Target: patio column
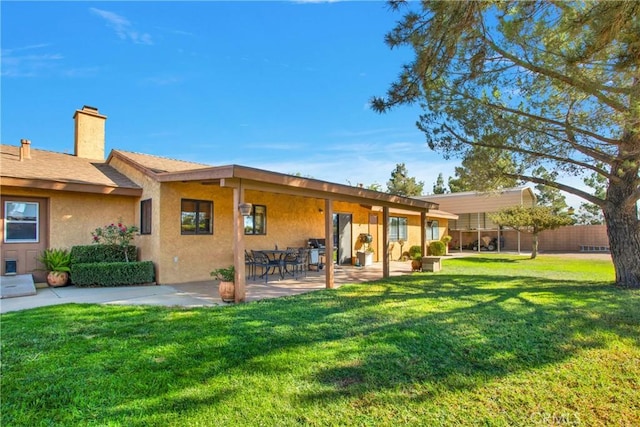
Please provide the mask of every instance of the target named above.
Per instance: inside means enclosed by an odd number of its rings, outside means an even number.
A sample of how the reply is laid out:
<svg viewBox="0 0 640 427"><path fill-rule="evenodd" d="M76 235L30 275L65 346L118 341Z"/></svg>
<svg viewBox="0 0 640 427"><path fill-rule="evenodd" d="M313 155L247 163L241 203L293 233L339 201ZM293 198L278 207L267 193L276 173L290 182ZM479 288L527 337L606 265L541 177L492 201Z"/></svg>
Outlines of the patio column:
<svg viewBox="0 0 640 427"><path fill-rule="evenodd" d="M244 240L244 219L239 210L239 205L244 202L244 190L241 185L233 188L233 213L234 235L233 252L235 272L235 293L234 298L236 303L244 302L246 297L245 270L245 264L244 253L245 249Z"/></svg>
<svg viewBox="0 0 640 427"><path fill-rule="evenodd" d="M480 212L478 212L477 215L477 236L478 246L477 250L479 254L481 251L481 239L480 220Z"/></svg>
<svg viewBox="0 0 640 427"><path fill-rule="evenodd" d="M387 278L390 277L390 267L389 263L390 259L389 254L389 209L386 205L383 208L383 239L382 237L383 243L383 278Z"/></svg>
<svg viewBox="0 0 640 427"><path fill-rule="evenodd" d="M420 215L421 238L420 243L421 249L421 253L425 256L427 255L426 246L426 212L422 211Z"/></svg>
<svg viewBox="0 0 640 427"><path fill-rule="evenodd" d="M333 232L333 205L331 199L325 199L325 266L326 272L325 274L326 288L331 289L335 287L333 256L334 247L333 246L334 239Z"/></svg>

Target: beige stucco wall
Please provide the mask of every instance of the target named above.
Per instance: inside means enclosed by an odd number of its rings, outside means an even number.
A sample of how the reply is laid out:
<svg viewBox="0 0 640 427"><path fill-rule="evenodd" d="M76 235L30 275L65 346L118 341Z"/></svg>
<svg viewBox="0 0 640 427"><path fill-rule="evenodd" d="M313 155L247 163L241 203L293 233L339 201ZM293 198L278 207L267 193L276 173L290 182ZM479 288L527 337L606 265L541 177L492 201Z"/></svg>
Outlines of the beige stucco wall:
<svg viewBox="0 0 640 427"><path fill-rule="evenodd" d="M421 246L421 223L419 215L390 215L407 218L407 241L402 246L397 242L391 242L389 246L389 255L392 260L396 260L401 258L402 254L408 252L411 246ZM439 241L445 235L447 234L448 224L448 220L443 218L434 218L427 216L426 220L438 220ZM427 240L426 243L428 247L430 240ZM380 229L380 233L382 233L382 229Z"/></svg>
<svg viewBox="0 0 640 427"><path fill-rule="evenodd" d="M143 173L114 157L109 164L115 168L120 172L138 185L144 189L141 197L135 199L134 208L134 224L139 227L141 219L140 205L140 201L148 199L152 199L152 233L148 235L140 235L136 237L135 243L138 247L139 260L150 261L156 261L161 251L160 236L160 218L161 188L160 183Z"/></svg>
<svg viewBox="0 0 640 427"><path fill-rule="evenodd" d="M92 243L91 232L97 228L114 222L121 218L127 224L134 224L136 198L132 197L58 191L51 191L32 189L2 188L3 195L7 195L48 198L49 204L49 225L48 246L52 248L70 248L75 245L86 245Z"/></svg>

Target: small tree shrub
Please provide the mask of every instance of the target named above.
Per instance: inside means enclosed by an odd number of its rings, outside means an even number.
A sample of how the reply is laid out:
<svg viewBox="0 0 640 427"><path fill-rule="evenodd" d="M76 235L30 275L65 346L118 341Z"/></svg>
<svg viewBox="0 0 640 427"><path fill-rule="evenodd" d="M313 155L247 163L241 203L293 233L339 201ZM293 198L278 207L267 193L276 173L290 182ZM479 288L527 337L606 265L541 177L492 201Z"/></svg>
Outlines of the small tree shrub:
<svg viewBox="0 0 640 427"><path fill-rule="evenodd" d="M445 255L446 251L446 248L444 242L440 241L432 241L429 245L429 251L432 256L441 256Z"/></svg>
<svg viewBox="0 0 640 427"><path fill-rule="evenodd" d="M94 243L101 245L114 246L119 247L123 254L127 263L129 261L128 254L128 248L135 235L140 230L135 226L128 226L123 224L121 219L116 223L112 223L102 227L96 228L92 235L93 244Z"/></svg>

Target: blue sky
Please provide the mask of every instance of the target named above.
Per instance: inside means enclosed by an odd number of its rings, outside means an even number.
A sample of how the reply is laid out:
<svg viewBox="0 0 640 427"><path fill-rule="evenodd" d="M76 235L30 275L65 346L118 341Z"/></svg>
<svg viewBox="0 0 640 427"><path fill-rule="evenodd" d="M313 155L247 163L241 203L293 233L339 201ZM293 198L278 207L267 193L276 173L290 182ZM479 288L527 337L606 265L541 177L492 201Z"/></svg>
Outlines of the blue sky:
<svg viewBox="0 0 640 427"><path fill-rule="evenodd" d="M384 190L395 164L405 162L410 175L425 183L425 192L430 192L439 172L449 177L458 161L446 161L425 146L423 135L414 127L419 109L404 106L382 116L370 110L368 103L370 97L383 94L412 53L407 50L389 50L382 38L402 16L389 10L383 2L2 2L2 144L18 145L21 138L31 139L33 148L64 152L73 152L73 113L84 105L95 106L108 117L106 127L106 149L122 149L218 165L239 164L285 173L294 173L343 184L380 184Z"/></svg>

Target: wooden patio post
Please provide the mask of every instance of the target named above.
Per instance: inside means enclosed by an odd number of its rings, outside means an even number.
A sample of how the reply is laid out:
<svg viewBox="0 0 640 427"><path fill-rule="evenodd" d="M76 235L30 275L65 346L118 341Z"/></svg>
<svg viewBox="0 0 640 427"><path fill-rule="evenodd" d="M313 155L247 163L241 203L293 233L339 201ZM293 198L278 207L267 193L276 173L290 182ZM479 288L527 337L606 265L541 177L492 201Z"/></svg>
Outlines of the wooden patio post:
<svg viewBox="0 0 640 427"><path fill-rule="evenodd" d="M420 243L422 256L427 256L426 245L426 212L422 211L420 215L420 222L421 232Z"/></svg>
<svg viewBox="0 0 640 427"><path fill-rule="evenodd" d="M383 278L387 278L390 277L390 269L389 242L389 209L386 205L383 208L383 256Z"/></svg>
<svg viewBox="0 0 640 427"><path fill-rule="evenodd" d="M327 289L331 289L335 287L335 276L333 260L333 243L334 239L333 232L333 205L331 199L325 199L325 265L326 271L325 276Z"/></svg>
<svg viewBox="0 0 640 427"><path fill-rule="evenodd" d="M235 273L235 293L234 298L236 303L244 302L246 297L245 270L245 264L244 253L245 249L244 240L244 219L239 210L239 205L244 202L244 191L240 183L240 187L233 187L233 207L234 239L233 250Z"/></svg>

